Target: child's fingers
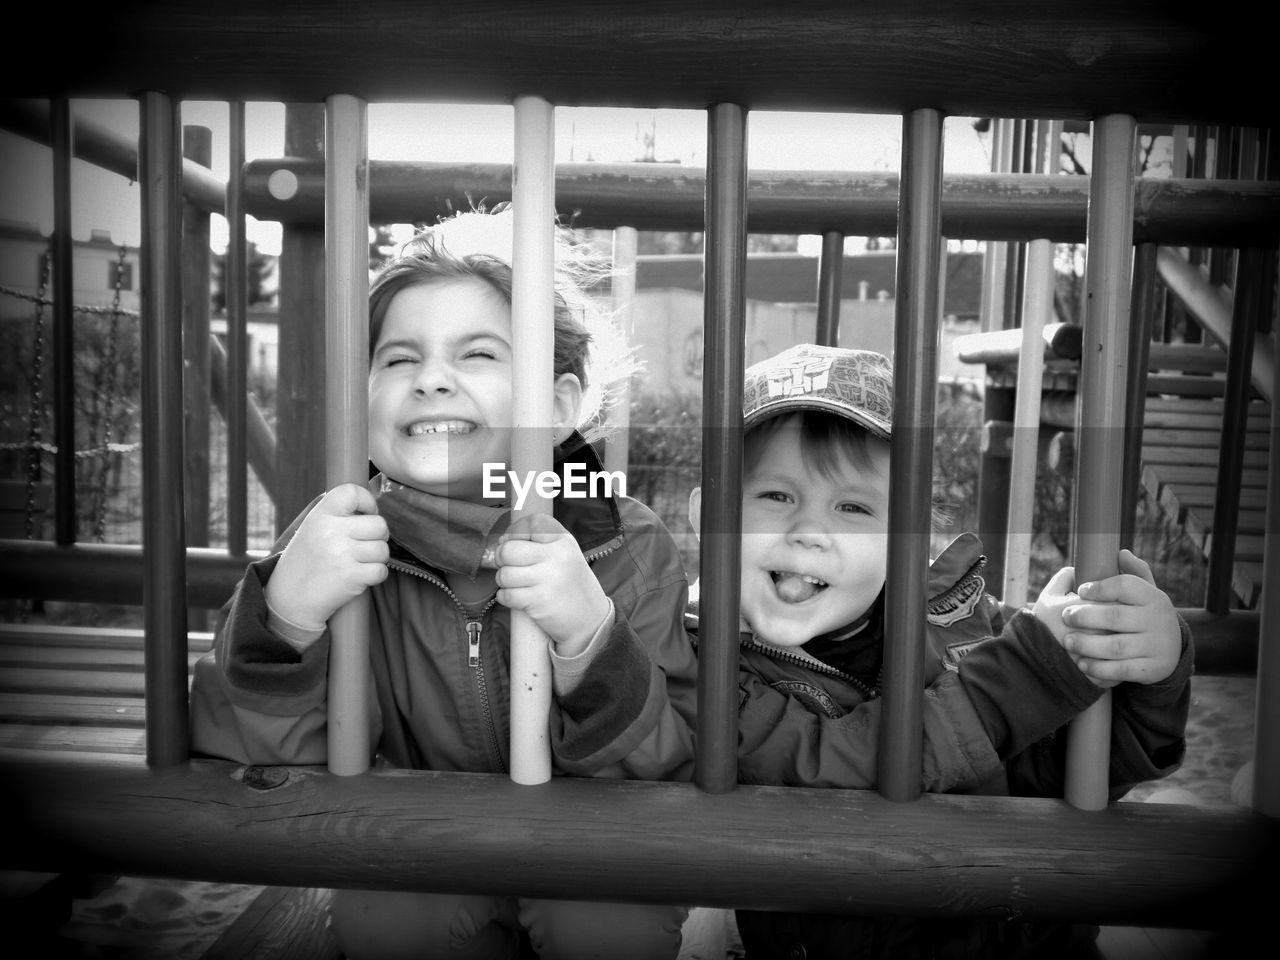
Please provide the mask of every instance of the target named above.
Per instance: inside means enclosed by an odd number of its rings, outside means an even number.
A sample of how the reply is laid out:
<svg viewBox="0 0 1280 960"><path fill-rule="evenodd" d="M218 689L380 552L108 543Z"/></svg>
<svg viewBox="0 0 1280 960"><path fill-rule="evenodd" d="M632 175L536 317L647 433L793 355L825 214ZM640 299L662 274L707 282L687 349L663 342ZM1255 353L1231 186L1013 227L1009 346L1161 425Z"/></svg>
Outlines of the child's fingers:
<svg viewBox="0 0 1280 960"><path fill-rule="evenodd" d="M495 573L495 582L500 589L513 590L523 589L537 585L542 582L542 572L537 564L522 565L508 564L500 567Z"/></svg>
<svg viewBox="0 0 1280 960"><path fill-rule="evenodd" d="M362 514L347 518L344 532L354 540L363 541L385 541L389 535L389 531L385 519L378 515L368 515Z"/></svg>
<svg viewBox="0 0 1280 960"><path fill-rule="evenodd" d="M366 488L352 482L336 486L325 495L321 502L328 513L337 516L349 516L359 514L377 514L376 497Z"/></svg>
<svg viewBox="0 0 1280 960"><path fill-rule="evenodd" d="M1144 604L1135 602L1100 602L1096 603L1073 603L1064 607L1061 614L1062 619L1067 628L1090 631L1102 631L1114 633L1139 632L1150 627L1150 612Z"/></svg>
<svg viewBox="0 0 1280 960"><path fill-rule="evenodd" d="M553 541L566 532L564 527L549 514L530 514L515 519L507 530L499 539L500 546L510 541L524 540L544 543Z"/></svg>
<svg viewBox="0 0 1280 960"><path fill-rule="evenodd" d="M555 546L542 541L516 539L500 543L495 554L498 569L509 567L526 567L540 563L556 555Z"/></svg>
<svg viewBox="0 0 1280 960"><path fill-rule="evenodd" d="M1073 591L1075 575L1074 567L1067 566L1060 569L1049 579L1041 593L1041 597L1063 596Z"/></svg>
<svg viewBox="0 0 1280 960"><path fill-rule="evenodd" d="M1099 686L1109 687L1125 682L1143 684L1148 684L1164 678L1169 672L1168 665L1152 658L1142 658L1118 660L1092 659L1085 657L1076 657L1077 667Z"/></svg>
<svg viewBox="0 0 1280 960"><path fill-rule="evenodd" d="M1128 549L1121 549L1119 556L1119 569L1122 574L1130 574L1138 577L1155 586L1155 579L1148 563Z"/></svg>
<svg viewBox="0 0 1280 960"><path fill-rule="evenodd" d="M1081 584L1078 591L1081 599L1100 604L1118 603L1139 606L1150 602L1159 591L1151 581L1136 573L1121 573L1114 576Z"/></svg>
<svg viewBox="0 0 1280 960"><path fill-rule="evenodd" d="M1084 658L1091 660L1106 661L1124 660L1147 652L1139 647L1140 639L1138 634L1122 632L1093 633L1074 628L1063 637L1062 645L1075 659Z"/></svg>
<svg viewBox="0 0 1280 960"><path fill-rule="evenodd" d="M389 547L385 540L374 538L353 541L351 549L351 556L359 564L379 564L385 566L389 559Z"/></svg>

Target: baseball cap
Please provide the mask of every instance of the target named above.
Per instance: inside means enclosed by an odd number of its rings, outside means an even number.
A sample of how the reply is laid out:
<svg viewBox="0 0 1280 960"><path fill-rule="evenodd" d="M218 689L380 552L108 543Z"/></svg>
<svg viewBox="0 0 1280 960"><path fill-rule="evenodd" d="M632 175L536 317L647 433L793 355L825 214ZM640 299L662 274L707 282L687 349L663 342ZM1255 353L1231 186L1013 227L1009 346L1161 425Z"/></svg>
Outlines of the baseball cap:
<svg viewBox="0 0 1280 960"><path fill-rule="evenodd" d="M823 411L845 417L865 428L873 435L885 440L890 438L893 407L892 366L888 358L877 352L801 343L746 369L743 398L745 430L767 418L803 410Z"/></svg>

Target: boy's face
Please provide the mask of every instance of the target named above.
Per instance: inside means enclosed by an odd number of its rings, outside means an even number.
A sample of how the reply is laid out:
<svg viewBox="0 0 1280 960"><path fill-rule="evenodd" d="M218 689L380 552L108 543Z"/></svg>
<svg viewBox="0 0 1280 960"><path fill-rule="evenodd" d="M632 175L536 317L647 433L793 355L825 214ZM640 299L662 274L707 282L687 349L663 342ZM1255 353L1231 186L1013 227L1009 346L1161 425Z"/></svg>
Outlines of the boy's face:
<svg viewBox="0 0 1280 960"><path fill-rule="evenodd" d="M889 444L869 437L866 445L871 467L860 467L846 457L837 457L838 467L830 478L802 457L799 422L792 418L765 440L759 459L743 482L740 610L744 627L776 646L794 647L853 621L869 609L881 591L886 577L889 463Z"/></svg>
<svg viewBox="0 0 1280 960"><path fill-rule="evenodd" d="M368 398L369 458L389 478L427 492L475 500L481 499L484 462L506 464L510 456L513 376L510 306L498 292L480 279L460 278L412 285L395 294L388 307L370 365Z"/></svg>

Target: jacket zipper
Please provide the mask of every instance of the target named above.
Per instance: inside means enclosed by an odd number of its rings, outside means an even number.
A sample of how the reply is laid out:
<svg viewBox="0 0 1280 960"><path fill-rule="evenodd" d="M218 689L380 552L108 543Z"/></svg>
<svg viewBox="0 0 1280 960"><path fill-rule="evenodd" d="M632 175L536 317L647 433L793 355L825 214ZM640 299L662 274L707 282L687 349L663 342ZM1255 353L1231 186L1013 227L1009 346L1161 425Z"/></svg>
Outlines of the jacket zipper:
<svg viewBox="0 0 1280 960"><path fill-rule="evenodd" d="M468 618L466 625L468 640L468 664L475 672L476 682L486 723L487 738L491 756L505 773L507 765L503 762L498 733L493 718L487 687L486 675L480 653L480 642L482 627L482 618L494 601L491 601L484 609L479 618Z"/></svg>
<svg viewBox="0 0 1280 960"><path fill-rule="evenodd" d="M507 772L507 767L502 757L500 740L494 719L480 647L483 618L496 602L496 597L492 598L477 616L469 615L461 602L445 582L424 570L392 559L388 565L393 569L416 576L433 584L445 592L465 619L468 648L467 665L473 669L485 723L487 747L492 761L500 768L501 772Z"/></svg>
<svg viewBox="0 0 1280 960"><path fill-rule="evenodd" d="M875 689L870 688L857 677L822 662L792 654L786 651L764 646L749 639L741 645L776 660L789 663L814 671L830 675L849 682L861 693L865 700L872 700L878 698L879 692L880 677L878 676Z"/></svg>

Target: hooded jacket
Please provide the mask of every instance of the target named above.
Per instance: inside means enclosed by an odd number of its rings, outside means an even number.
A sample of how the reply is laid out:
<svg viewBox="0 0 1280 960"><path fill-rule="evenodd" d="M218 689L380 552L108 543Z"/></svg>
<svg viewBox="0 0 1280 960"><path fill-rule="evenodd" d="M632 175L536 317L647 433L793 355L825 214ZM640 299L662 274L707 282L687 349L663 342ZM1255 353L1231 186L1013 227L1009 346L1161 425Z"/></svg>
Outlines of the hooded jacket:
<svg viewBox="0 0 1280 960"><path fill-rule="evenodd" d="M970 533L957 537L931 566L927 602L921 787L926 791L1048 797L1064 796L1066 724L1103 693L1075 665L1047 628L1026 611L1008 612L985 591L980 540ZM883 638L882 604L877 603L865 618L798 648L776 648L748 634L741 635L739 682L739 779L740 783L875 789ZM781 958L998 958L1062 956L1093 939L1097 929L1011 920L836 916L739 910L736 916L749 960ZM1193 649L1185 622L1181 660L1168 679L1152 685L1123 684L1114 688L1110 763L1111 797L1118 798L1136 783L1169 775L1182 761ZM697 632L697 588L695 583L686 625Z"/></svg>
<svg viewBox="0 0 1280 960"><path fill-rule="evenodd" d="M689 587L679 552L666 528L648 508L631 498L607 496L556 497L553 513L574 536L615 610L607 636L597 639L588 668L567 693L553 698L549 729L554 773L648 779L687 779L693 767L692 725L696 702L696 663L681 621ZM493 599L479 609L464 605L449 589L444 572L413 553L395 537L399 518L392 524L390 576L369 590L374 614L370 650L373 689L370 698L371 754L394 766L448 771L505 772L509 766L510 612ZM264 587L301 516L281 538L271 556L252 565L219 615L213 648L196 663L191 696L191 738L194 751L252 764L324 764L329 630L302 653L269 627ZM573 455L556 461L562 474L569 462L600 470L592 449L581 444Z"/></svg>

